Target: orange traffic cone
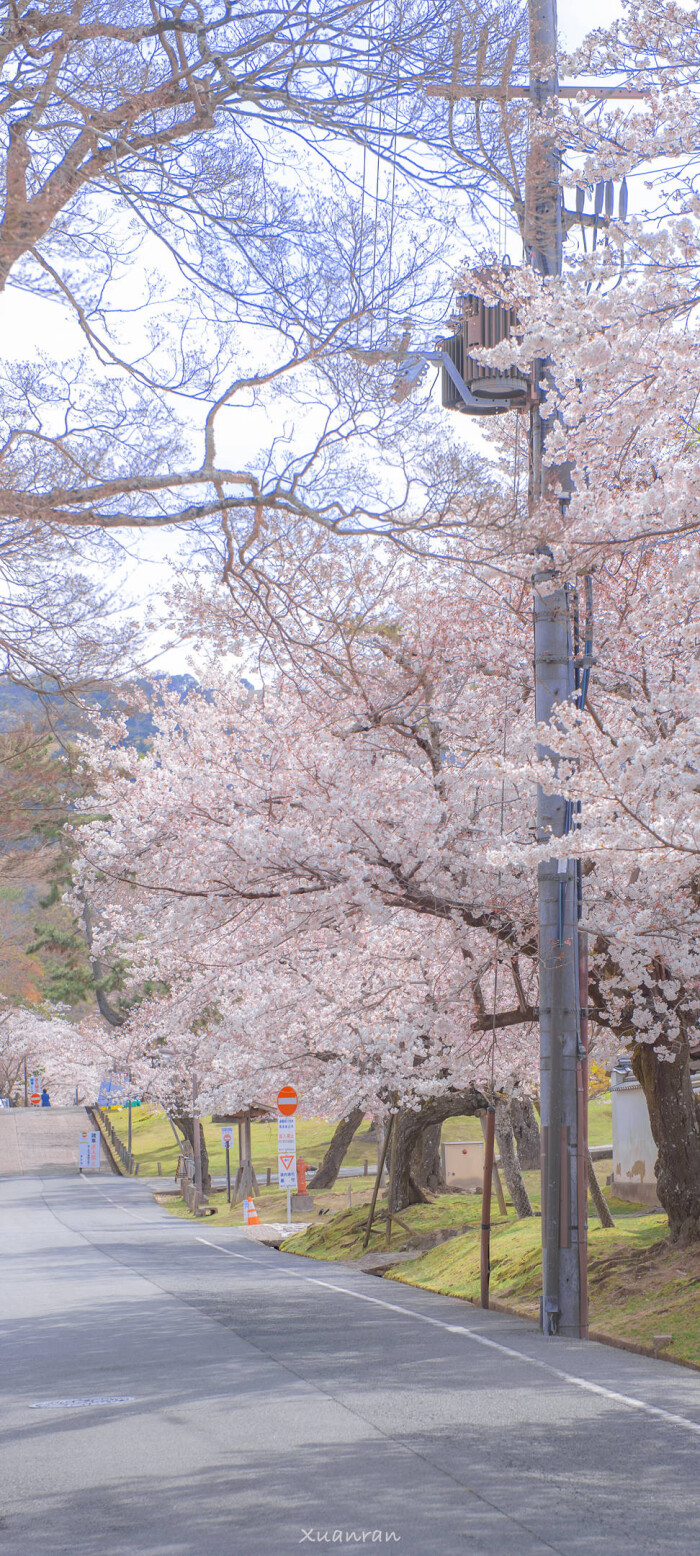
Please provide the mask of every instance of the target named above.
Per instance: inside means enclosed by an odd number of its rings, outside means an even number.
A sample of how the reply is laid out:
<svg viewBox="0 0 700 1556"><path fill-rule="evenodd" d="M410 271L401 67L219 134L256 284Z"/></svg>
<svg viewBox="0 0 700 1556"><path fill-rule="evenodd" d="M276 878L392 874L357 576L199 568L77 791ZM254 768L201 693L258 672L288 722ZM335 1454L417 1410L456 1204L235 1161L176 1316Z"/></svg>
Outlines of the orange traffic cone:
<svg viewBox="0 0 700 1556"><path fill-rule="evenodd" d="M247 1225L260 1225L260 1219L253 1201L251 1198L248 1202L248 1210Z"/></svg>

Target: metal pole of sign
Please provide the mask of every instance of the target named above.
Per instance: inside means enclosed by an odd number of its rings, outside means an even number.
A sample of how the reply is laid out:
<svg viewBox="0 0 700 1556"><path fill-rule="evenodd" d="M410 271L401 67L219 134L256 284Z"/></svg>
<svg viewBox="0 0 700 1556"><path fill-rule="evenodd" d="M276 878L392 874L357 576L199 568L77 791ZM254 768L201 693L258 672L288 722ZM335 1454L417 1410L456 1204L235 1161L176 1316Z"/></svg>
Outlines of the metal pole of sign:
<svg viewBox="0 0 700 1556"><path fill-rule="evenodd" d="M28 1105L28 1078L27 1061L25 1056L24 1063L24 1101L25 1109Z"/></svg>
<svg viewBox="0 0 700 1556"><path fill-rule="evenodd" d="M198 1091L198 1078L194 1072L192 1085L193 1105L193 1133L195 1168L195 1186L198 1196L202 1196L202 1173L199 1112Z"/></svg>
<svg viewBox="0 0 700 1556"><path fill-rule="evenodd" d="M128 1103L128 1151L131 1168L132 1146L132 1103L131 1094L129 1094Z"/></svg>
<svg viewBox="0 0 700 1556"><path fill-rule="evenodd" d="M231 1198L231 1186L230 1163L230 1144L227 1139L225 1150L226 1152L226 1170L227 1192L227 1203L230 1204Z"/></svg>
<svg viewBox="0 0 700 1556"><path fill-rule="evenodd" d="M287 1224L291 1226L291 1191L289 1187L287 1189Z"/></svg>

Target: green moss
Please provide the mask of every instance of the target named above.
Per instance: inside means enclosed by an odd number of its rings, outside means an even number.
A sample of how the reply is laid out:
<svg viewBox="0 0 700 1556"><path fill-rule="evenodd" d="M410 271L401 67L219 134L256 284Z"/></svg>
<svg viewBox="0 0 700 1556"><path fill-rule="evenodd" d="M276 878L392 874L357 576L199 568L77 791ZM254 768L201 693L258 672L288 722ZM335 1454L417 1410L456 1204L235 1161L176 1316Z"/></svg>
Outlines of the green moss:
<svg viewBox="0 0 700 1556"><path fill-rule="evenodd" d="M367 1249L363 1248L368 1211L368 1204L345 1211L328 1220L316 1222L303 1233L297 1234L283 1245L284 1250L323 1260L359 1260L368 1252L381 1251L388 1246L393 1249L409 1246L413 1239L443 1230L456 1231L480 1225L481 1206L478 1196L464 1195L444 1195L430 1205L410 1207L401 1213L402 1226L393 1221L389 1245L386 1240L386 1221L382 1219L375 1221ZM377 1206L380 1217L385 1208L385 1199L380 1197Z"/></svg>

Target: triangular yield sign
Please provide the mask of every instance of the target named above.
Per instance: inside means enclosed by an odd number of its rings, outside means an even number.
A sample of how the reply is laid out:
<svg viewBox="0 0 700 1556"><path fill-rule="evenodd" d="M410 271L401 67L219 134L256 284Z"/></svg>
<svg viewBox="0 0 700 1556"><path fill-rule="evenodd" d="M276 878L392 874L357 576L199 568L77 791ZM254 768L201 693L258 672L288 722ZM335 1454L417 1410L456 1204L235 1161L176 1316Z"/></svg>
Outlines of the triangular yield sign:
<svg viewBox="0 0 700 1556"><path fill-rule="evenodd" d="M294 1159L294 1153L289 1155L280 1155L279 1159L283 1167L287 1170L291 1169Z"/></svg>

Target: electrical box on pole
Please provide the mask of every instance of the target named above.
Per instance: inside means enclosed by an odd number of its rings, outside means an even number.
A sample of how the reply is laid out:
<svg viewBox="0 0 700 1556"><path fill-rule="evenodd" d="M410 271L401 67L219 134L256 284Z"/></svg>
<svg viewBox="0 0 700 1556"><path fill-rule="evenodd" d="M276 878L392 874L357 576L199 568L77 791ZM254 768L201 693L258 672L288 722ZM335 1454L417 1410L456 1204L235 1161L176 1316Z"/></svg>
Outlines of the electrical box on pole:
<svg viewBox="0 0 700 1556"><path fill-rule="evenodd" d="M470 394L470 402L465 402L445 364L442 370L442 405L448 408L479 415L497 414L526 407L531 386L529 377L516 367L498 369L475 358L472 354L475 349L495 347L516 334L517 320L514 310L501 300L489 305L480 295L466 294L459 298L461 309L456 333L440 342L441 347L462 378Z"/></svg>

